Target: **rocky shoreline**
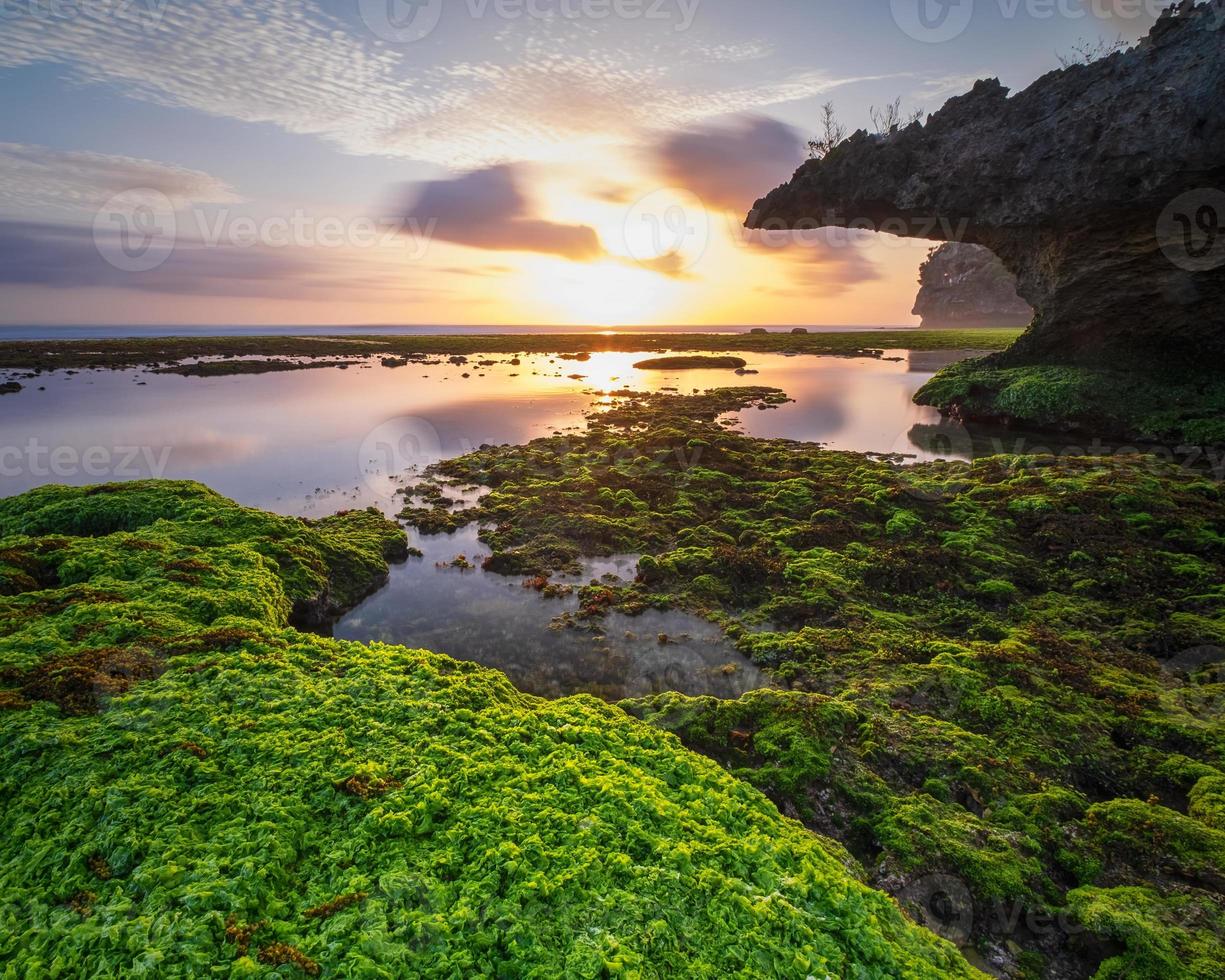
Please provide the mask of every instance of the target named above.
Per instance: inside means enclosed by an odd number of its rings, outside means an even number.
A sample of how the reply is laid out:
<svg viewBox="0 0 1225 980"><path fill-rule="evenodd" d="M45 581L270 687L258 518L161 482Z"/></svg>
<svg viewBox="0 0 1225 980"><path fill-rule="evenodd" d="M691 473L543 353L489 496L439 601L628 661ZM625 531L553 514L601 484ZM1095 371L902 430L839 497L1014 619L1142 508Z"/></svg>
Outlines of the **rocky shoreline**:
<svg viewBox="0 0 1225 980"><path fill-rule="evenodd" d="M1111 429L1162 439L1195 439L1201 431L1218 438L1222 387L1214 365L1225 355L1225 239L1216 232L1225 213L1225 110L1219 94L1225 89L1225 0L1169 8L1139 45L1097 61L1052 72L1013 96L996 80L983 80L928 119L880 136L860 132L797 171L791 181L759 200L747 220L749 227L770 229L851 224L904 236L969 243L990 249L1016 277L1019 294L1037 310L1034 324L1017 343L970 374L957 368L928 391L928 401L968 419L1090 431L1104 420L1077 409L1112 384L1130 390L1177 377L1184 397L1164 426L1150 425L1161 398L1140 398ZM1046 388L1045 368L1076 368L1061 375L1058 387Z"/></svg>

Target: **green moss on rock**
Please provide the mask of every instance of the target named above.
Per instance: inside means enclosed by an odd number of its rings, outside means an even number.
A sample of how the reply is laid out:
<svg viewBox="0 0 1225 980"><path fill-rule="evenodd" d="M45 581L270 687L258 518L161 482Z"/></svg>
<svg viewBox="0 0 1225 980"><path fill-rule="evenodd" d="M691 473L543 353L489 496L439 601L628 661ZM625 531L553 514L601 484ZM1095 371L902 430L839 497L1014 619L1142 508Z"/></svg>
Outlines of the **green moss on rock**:
<svg viewBox="0 0 1225 980"><path fill-rule="evenodd" d="M1067 896L1078 887L1143 886L1161 902L1225 903L1217 876L1215 775L1225 768L1221 686L1213 670L1197 671L1186 653L1220 643L1225 616L1225 493L1209 478L1144 457L1084 458L1021 456L910 466L778 440L750 439L720 424L720 415L783 398L767 389L725 389L700 396L632 395L590 418L586 436L483 450L439 467L447 477L496 487L470 515L484 524L495 561L550 533L586 553L640 552L639 582L603 591L600 610L666 603L709 617L790 692L758 692L733 703L665 694L625 705L766 792L784 811L843 844L876 883L900 896L930 875L956 877L974 905L972 939L1018 976L1040 955L1057 971L1093 974L1101 947L1078 941L1080 909ZM1140 822L1104 836L1111 815L1155 814L1150 797L1172 814L1150 831ZM1066 926L1035 936L1016 929L1014 911L1058 917ZM1178 916L1161 910L1150 927L1168 934ZM646 508L619 505L627 488Z"/></svg>
<svg viewBox="0 0 1225 980"><path fill-rule="evenodd" d="M351 600L404 544L398 527L367 511L309 523L244 509L194 484L149 483L80 490L50 488L0 502L0 549L13 573L0 607L4 699L0 699L0 966L12 976L206 975L439 976L951 977L975 975L953 948L907 921L895 903L848 873L839 848L781 817L765 797L666 734L590 697L549 702L521 695L499 674L427 652L326 640L286 625L296 604ZM75 663L101 668L90 682L107 689L91 714L64 710L57 698L15 698L16 683ZM158 671L112 677L104 668L121 656L154 659Z"/></svg>
<svg viewBox="0 0 1225 980"><path fill-rule="evenodd" d="M1225 446L1225 384L1216 375L1193 378L1183 375L1146 377L1130 371L1062 365L998 366L990 359L964 361L942 370L916 394L917 403L933 406L960 420L1010 424L1026 428L1090 433L1101 438L1208 447Z"/></svg>

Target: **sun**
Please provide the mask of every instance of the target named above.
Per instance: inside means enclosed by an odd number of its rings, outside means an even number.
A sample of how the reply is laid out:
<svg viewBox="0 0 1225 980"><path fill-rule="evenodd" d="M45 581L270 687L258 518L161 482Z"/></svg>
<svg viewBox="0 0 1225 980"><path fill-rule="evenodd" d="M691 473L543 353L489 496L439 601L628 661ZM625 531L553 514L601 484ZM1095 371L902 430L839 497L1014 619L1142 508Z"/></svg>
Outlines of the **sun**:
<svg viewBox="0 0 1225 980"><path fill-rule="evenodd" d="M642 325L667 322L685 302L685 284L633 264L631 260L611 258L587 265L571 264L560 270L555 262L549 262L526 278L533 299L550 309L559 322L588 326Z"/></svg>

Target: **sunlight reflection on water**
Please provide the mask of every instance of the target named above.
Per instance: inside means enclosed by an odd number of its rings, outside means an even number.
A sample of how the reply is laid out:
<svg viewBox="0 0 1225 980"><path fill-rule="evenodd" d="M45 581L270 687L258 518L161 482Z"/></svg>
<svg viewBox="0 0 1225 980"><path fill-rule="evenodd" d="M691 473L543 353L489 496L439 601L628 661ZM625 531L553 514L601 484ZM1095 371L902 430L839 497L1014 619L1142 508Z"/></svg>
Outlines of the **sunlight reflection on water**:
<svg viewBox="0 0 1225 980"><path fill-rule="evenodd" d="M621 389L690 391L737 384L780 387L797 401L775 410L742 412L741 424L750 435L820 442L837 449L906 454L924 460L938 454L916 445L911 436L939 423L937 412L913 405L912 395L939 367L962 356L890 352L883 360L748 354L751 375L722 370L638 371L632 365L650 353L595 353L588 360L500 355L388 368L376 359L339 368L216 378L189 378L138 371L59 373L25 381L26 389L0 403L0 494L9 495L46 483L84 484L152 476L199 480L247 505L307 517L372 504L393 515L404 502L394 496L407 466L461 454L484 444L520 443L558 431L579 431L598 391ZM478 566L486 551L470 527L453 536L410 536L426 556L394 568L387 586L336 624L336 636L432 649L503 670L521 690L551 697L582 692L613 700L668 690L730 698L770 683L713 625L683 613L652 611L634 619L613 613L598 627L550 629L554 617L577 610L577 598L545 599L515 579L484 573ZM635 557L589 561L580 583L611 573L632 581ZM945 456L968 457L970 446L953 439L936 450ZM440 567L461 553L478 567L468 571Z"/></svg>
<svg viewBox="0 0 1225 980"><path fill-rule="evenodd" d="M912 395L940 365L962 356L889 352L896 360L748 354L752 374L741 376L726 370L664 372L635 370L632 365L651 353L595 353L585 362L542 356L523 356L518 366L508 356L470 357L467 364L440 363L388 369L375 360L349 367L218 378L188 378L137 371L61 372L25 381L25 390L0 401L0 496L48 483L85 484L153 475L198 480L248 505L309 517L352 506L391 505L379 488L366 485L371 459L361 451L368 436L387 422L406 418L425 425L437 438L437 455L455 456L483 444L518 443L582 424L594 390L692 390L719 386L762 385L783 388L797 402L769 412L746 411L741 418L749 434L821 442L835 449L906 453L923 460L937 455L911 442L912 429L939 423L938 412L911 404ZM969 445L940 446L941 454L968 459Z"/></svg>

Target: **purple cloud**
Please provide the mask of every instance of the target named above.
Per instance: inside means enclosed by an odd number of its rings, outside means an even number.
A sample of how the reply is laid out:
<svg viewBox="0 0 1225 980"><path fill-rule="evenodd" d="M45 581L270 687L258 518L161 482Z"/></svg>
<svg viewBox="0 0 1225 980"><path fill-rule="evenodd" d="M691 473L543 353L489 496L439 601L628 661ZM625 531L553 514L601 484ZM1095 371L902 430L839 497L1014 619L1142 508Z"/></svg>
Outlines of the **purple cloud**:
<svg viewBox="0 0 1225 980"><path fill-rule="evenodd" d="M666 136L653 151L657 172L671 184L690 190L701 198L709 208L745 214L764 187L772 187L788 178L806 158L805 141L796 129L775 119L745 114L726 122L709 124Z"/></svg>
<svg viewBox="0 0 1225 980"><path fill-rule="evenodd" d="M512 165L501 165L471 172L455 178L405 186L403 193L407 202L396 207L401 217L437 240L490 251L526 252L558 256L572 261L585 263L605 258L607 254L594 229L588 226L556 223L533 216L525 194L520 190L520 170Z"/></svg>

